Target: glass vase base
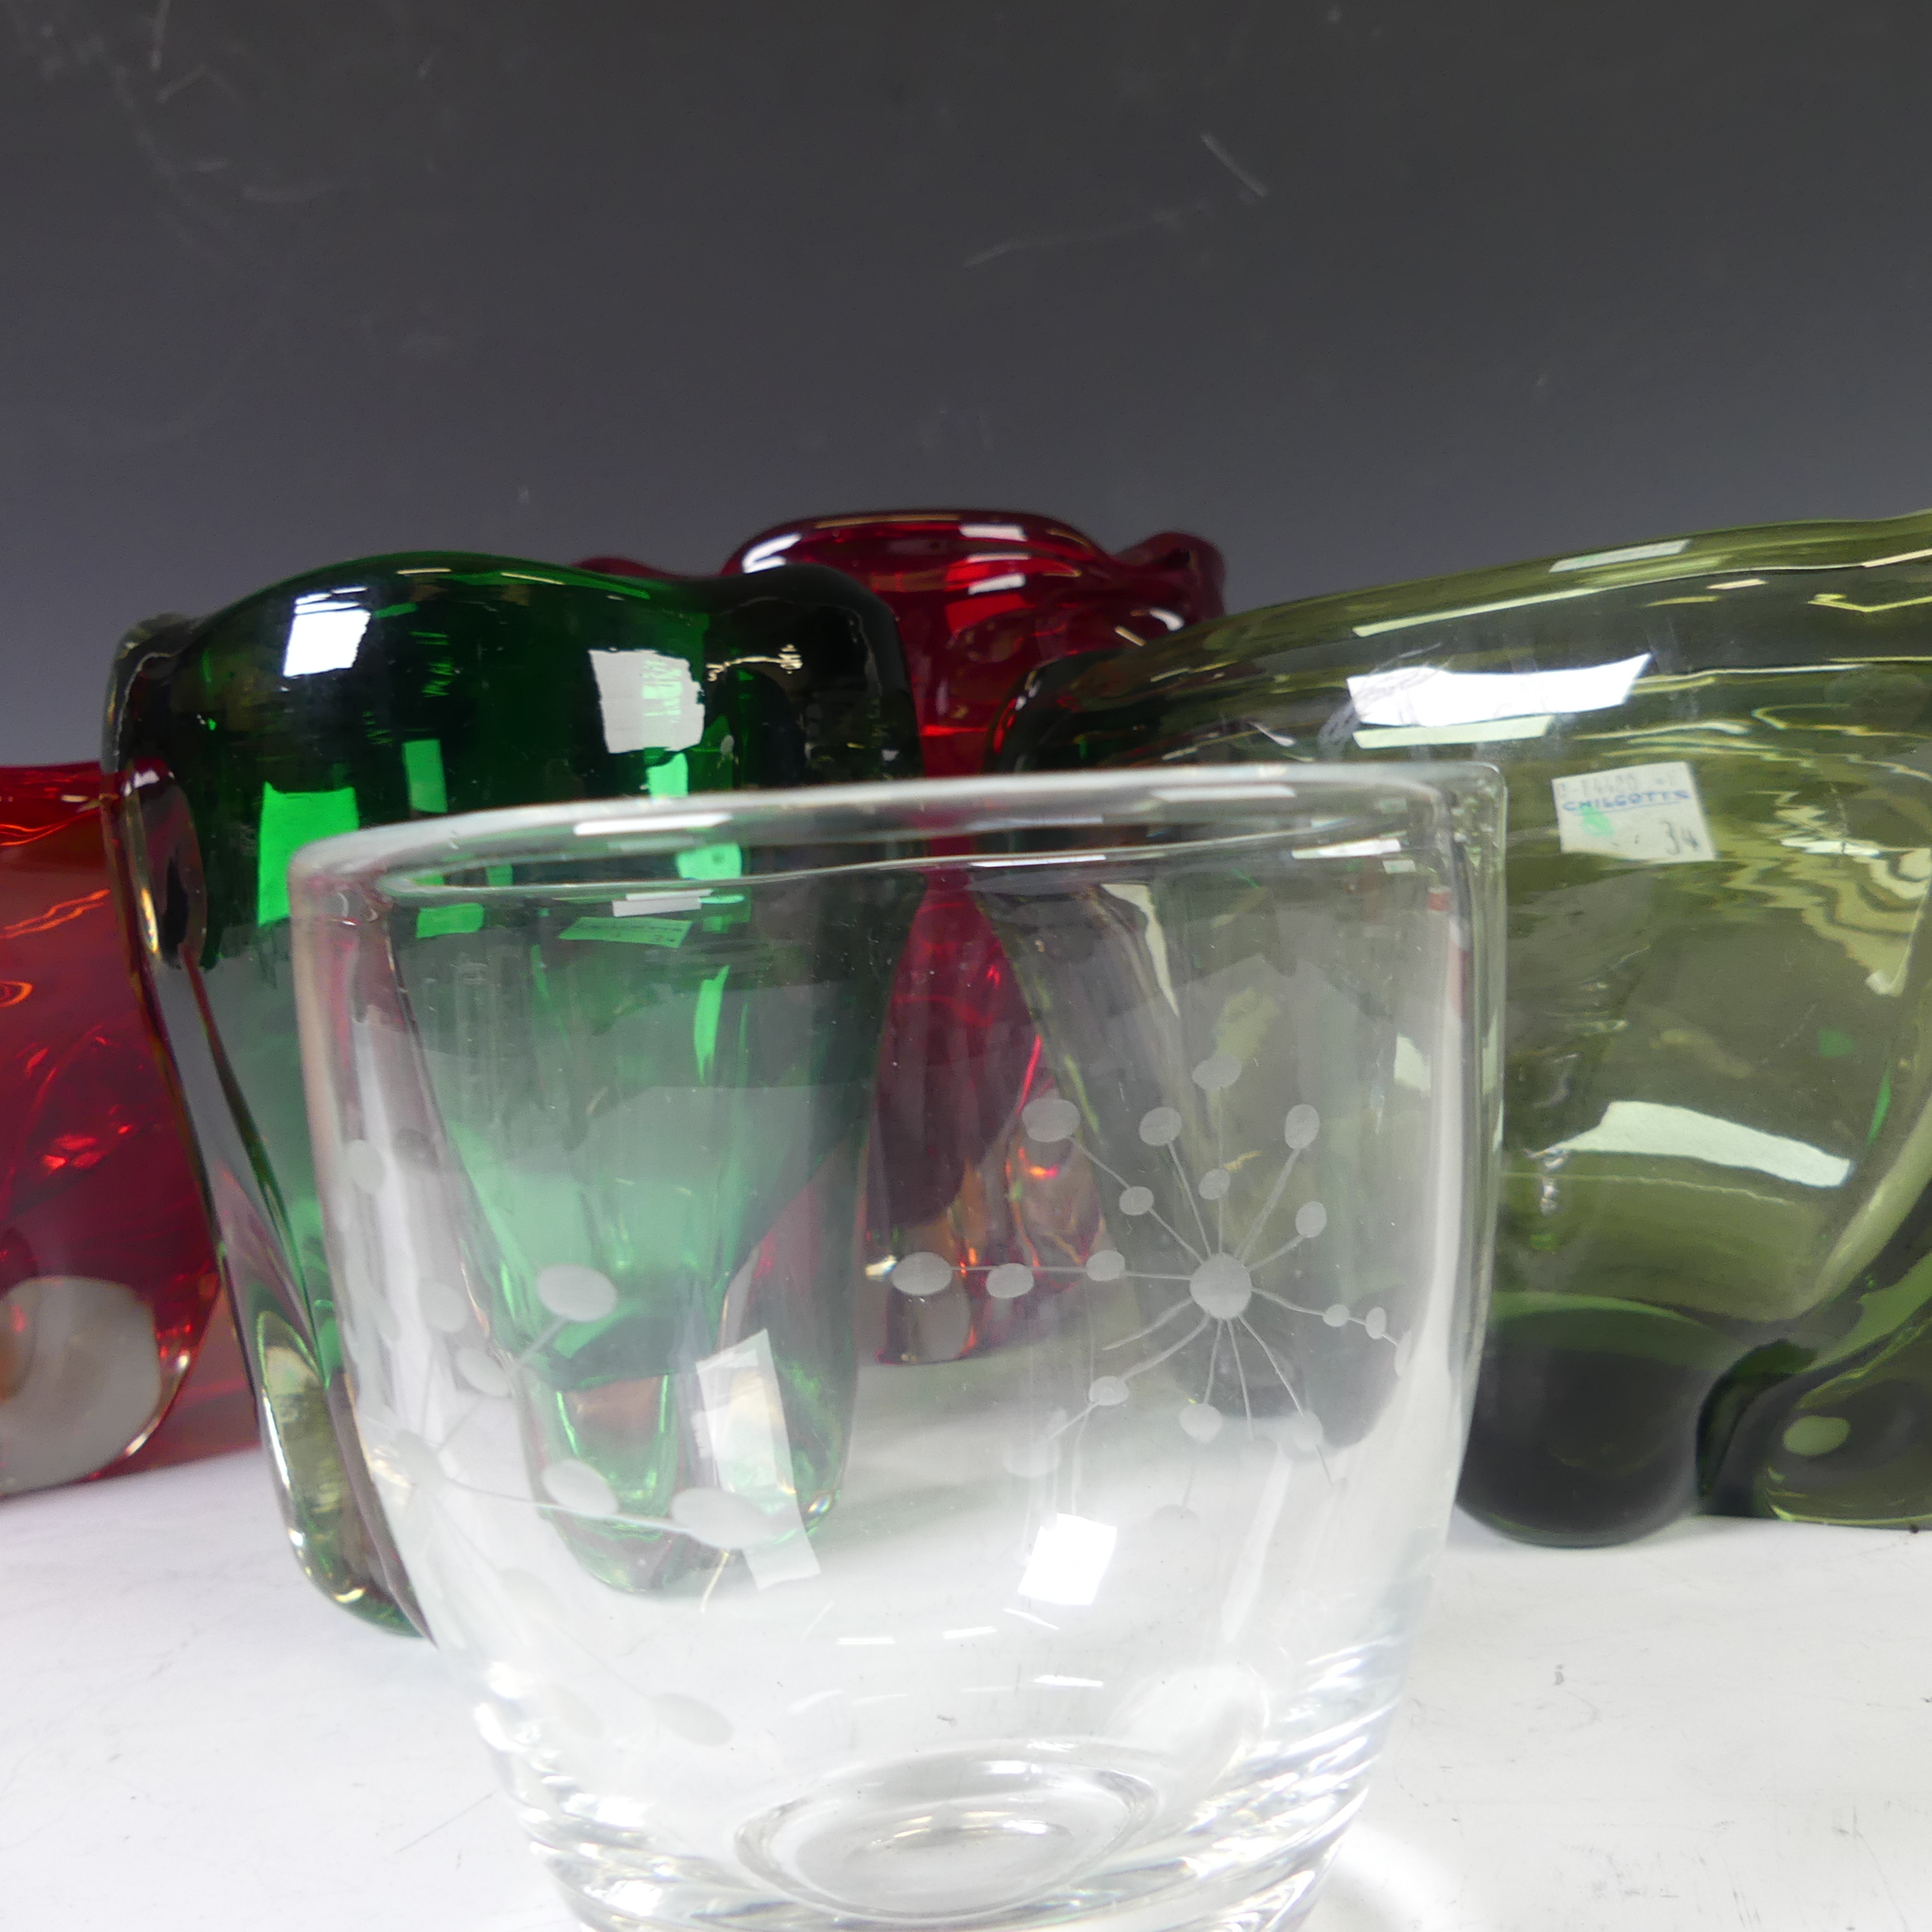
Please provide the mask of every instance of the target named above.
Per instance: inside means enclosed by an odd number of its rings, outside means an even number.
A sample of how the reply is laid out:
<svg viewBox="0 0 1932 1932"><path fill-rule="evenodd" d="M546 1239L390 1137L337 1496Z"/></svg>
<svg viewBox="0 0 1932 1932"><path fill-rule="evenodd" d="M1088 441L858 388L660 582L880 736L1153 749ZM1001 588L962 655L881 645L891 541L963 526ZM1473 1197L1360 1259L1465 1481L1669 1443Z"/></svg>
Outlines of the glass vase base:
<svg viewBox="0 0 1932 1932"><path fill-rule="evenodd" d="M831 1911L890 1923L930 1924L993 1915L1078 1880L1146 1822L1158 1803L1154 1790L1138 1780L1106 1770L983 1750L953 1757L915 1758L856 1775L765 1814L739 1834L738 1855L754 1872L789 1894Z"/></svg>
<svg viewBox="0 0 1932 1932"><path fill-rule="evenodd" d="M739 1860L770 1889L754 1892L706 1861L648 1857L597 1835L570 1836L549 1820L533 1846L580 1921L599 1932L710 1932L754 1926L764 1932L886 1932L899 1928L1061 1928L1076 1932L1290 1932L1310 1911L1339 1837L1361 1802L1359 1779L1257 1829L1252 1818L1238 1833L1163 1835L1122 1855L1117 1848L1143 1835L1160 1803L1154 1786L1119 1771L981 1749L869 1769L754 1819L736 1837Z"/></svg>

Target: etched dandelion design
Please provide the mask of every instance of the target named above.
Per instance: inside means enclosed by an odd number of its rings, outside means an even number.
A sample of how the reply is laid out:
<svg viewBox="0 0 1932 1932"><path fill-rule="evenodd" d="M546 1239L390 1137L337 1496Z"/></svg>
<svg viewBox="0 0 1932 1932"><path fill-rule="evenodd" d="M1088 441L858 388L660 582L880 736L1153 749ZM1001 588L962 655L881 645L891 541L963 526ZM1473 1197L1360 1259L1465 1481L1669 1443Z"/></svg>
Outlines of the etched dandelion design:
<svg viewBox="0 0 1932 1932"><path fill-rule="evenodd" d="M1157 1105L1138 1121L1138 1140L1167 1169L1185 1208L1150 1185L1130 1181L1083 1138L1081 1110L1064 1096L1050 1095L1030 1102L1020 1117L1030 1143L1072 1147L1116 1189L1119 1215L1159 1227L1186 1271L1151 1271L1129 1267L1125 1255L1111 1245L1095 1247L1079 1267L1037 1268L1014 1262L960 1269L941 1255L921 1250L900 1259L890 1274L895 1289L919 1298L944 1290L958 1273L983 1277L987 1294L998 1300L1027 1296L1041 1276L1072 1275L1100 1286L1139 1285L1172 1294L1171 1305L1129 1334L1103 1346L1122 1357L1117 1368L1091 1380L1084 1407L1008 1456L1015 1473L1043 1474L1054 1464L1055 1439L1099 1413L1133 1401L1136 1381L1172 1360L1185 1387L1197 1375L1200 1394L1185 1398L1176 1414L1179 1428L1197 1445L1213 1442L1229 1419L1211 1398L1219 1375L1239 1391L1246 1427L1253 1431L1256 1391L1267 1377L1290 1405L1283 1439L1298 1451L1319 1455L1325 1439L1321 1421L1298 1383L1292 1353L1258 1327L1256 1304L1333 1328L1357 1327L1369 1342L1389 1347L1396 1376L1407 1369L1413 1337L1395 1338L1380 1305L1357 1312L1342 1301L1312 1308L1282 1291L1292 1272L1290 1257L1325 1232L1328 1213L1320 1200L1306 1200L1294 1211L1291 1234L1258 1256L1256 1251L1286 1230L1276 1218L1296 1168L1321 1133L1320 1114L1307 1103L1290 1106L1282 1125L1286 1155L1264 1203L1245 1230L1231 1236L1225 1207L1234 1180L1230 1166L1219 1163L1191 1179L1177 1148L1184 1123L1177 1107ZM1218 1050L1192 1069L1211 1110L1242 1075L1242 1062Z"/></svg>

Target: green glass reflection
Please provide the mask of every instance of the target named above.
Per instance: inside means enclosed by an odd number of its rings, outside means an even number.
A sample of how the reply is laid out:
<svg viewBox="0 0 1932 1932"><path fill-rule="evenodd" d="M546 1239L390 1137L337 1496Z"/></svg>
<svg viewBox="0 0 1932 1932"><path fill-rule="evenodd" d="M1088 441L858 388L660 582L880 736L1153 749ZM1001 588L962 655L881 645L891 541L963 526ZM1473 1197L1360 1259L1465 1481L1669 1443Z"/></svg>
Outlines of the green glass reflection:
<svg viewBox="0 0 1932 1932"><path fill-rule="evenodd" d="M805 565L716 580L617 579L514 559L426 552L358 560L289 581L200 620L160 620L131 635L118 662L103 755L124 791L116 834L127 892L193 1119L298 1552L320 1587L374 1621L401 1626L409 1597L355 1442L312 1170L290 987L286 861L302 844L357 827L506 806L917 776L919 743L895 627L887 608L839 573ZM559 965L572 998L619 1003L643 947L666 936L616 917L557 945L582 960ZM414 935L427 955L445 948L464 988L434 998L489 1002L490 945L503 943L481 900L425 908ZM693 1066L715 1062L736 1009L728 974L690 950ZM731 1177L733 1226L779 1212L790 1170ZM733 848L688 855L706 888L737 875ZM522 1195L501 1204L511 1233L537 1208Z"/></svg>
<svg viewBox="0 0 1932 1932"><path fill-rule="evenodd" d="M1004 762L1022 769L1179 760L1481 758L1510 782L1507 1164L1495 1305L1462 1500L1511 1533L1548 1542L1612 1542L1694 1507L1843 1522L1899 1523L1932 1518L1932 952L1923 927L1932 870L1932 516L1732 531L1303 601L1212 623L1107 661L1052 668L1024 695L1003 726Z"/></svg>
<svg viewBox="0 0 1932 1932"><path fill-rule="evenodd" d="M595 1469L630 1515L665 1516L688 1451L676 1431L639 1423L675 1405L676 1379L737 1335L766 1331L782 1391L798 1504L808 1522L830 1501L841 1465L855 1382L851 1312L837 1297L859 1279L855 1211L880 1035L897 960L923 889L916 878L856 879L829 916L824 895L762 878L751 889L618 899L604 916L510 881L490 896L475 930L425 938L419 912L395 960L434 1095L436 1118L470 1201L469 1282L496 1349L531 1368L522 1385L541 1392L520 1410L537 1467L571 1458ZM605 1582L639 1587L694 1558L686 1538L562 1516L558 1529ZM586 1319L564 1319L571 1271L610 1307Z"/></svg>

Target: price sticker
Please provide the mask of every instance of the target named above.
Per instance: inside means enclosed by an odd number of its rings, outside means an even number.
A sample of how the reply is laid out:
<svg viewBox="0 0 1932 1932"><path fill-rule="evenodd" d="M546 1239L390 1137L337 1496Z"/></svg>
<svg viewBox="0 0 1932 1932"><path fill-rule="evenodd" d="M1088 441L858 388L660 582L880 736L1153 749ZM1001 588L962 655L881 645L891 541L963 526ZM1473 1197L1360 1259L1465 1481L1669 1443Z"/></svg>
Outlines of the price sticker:
<svg viewBox="0 0 1932 1932"><path fill-rule="evenodd" d="M1700 863L1717 858L1694 775L1687 764L1678 762L1586 773L1552 781L1561 849L1649 863Z"/></svg>

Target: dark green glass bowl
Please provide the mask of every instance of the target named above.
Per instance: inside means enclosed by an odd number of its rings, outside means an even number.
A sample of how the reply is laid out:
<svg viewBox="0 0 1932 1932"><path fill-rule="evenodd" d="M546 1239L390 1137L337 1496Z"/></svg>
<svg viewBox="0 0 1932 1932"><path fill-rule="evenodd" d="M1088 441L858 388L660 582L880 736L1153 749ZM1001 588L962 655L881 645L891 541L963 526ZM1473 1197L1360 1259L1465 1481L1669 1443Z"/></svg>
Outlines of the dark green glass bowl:
<svg viewBox="0 0 1932 1932"><path fill-rule="evenodd" d="M998 763L1023 771L1158 762L1482 758L1510 784L1506 1164L1493 1311L1462 1501L1511 1534L1552 1544L1610 1543L1642 1533L1691 1508L1849 1524L1902 1525L1932 1519L1932 513L1876 523L1822 522L1710 534L1290 604L1203 625L1121 656L1046 668L998 728Z"/></svg>

